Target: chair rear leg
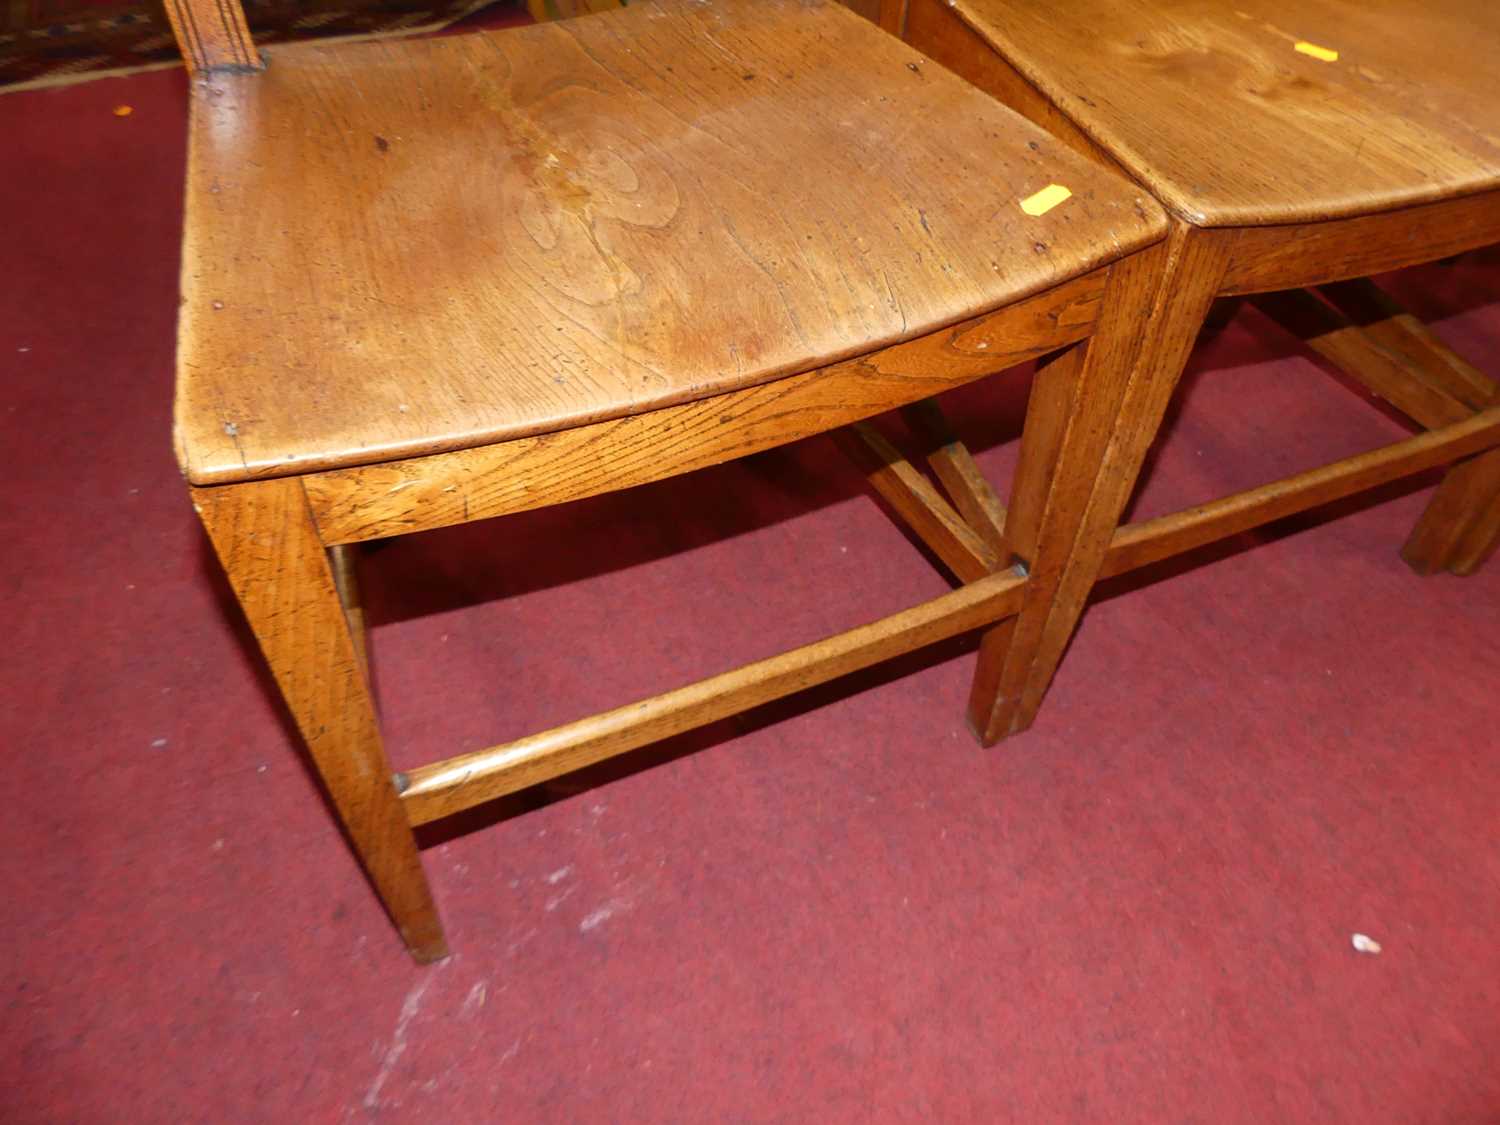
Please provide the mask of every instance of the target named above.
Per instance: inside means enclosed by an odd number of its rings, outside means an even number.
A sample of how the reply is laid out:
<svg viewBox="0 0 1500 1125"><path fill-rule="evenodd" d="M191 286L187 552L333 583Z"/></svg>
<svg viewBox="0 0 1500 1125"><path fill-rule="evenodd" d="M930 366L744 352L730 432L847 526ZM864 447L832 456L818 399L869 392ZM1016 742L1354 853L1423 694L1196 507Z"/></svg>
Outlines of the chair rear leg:
<svg viewBox="0 0 1500 1125"><path fill-rule="evenodd" d="M340 601L343 607L362 671L368 681L370 677L368 646L368 631L364 605L358 578L357 565L360 544L345 544L328 548L328 555L331 572Z"/></svg>
<svg viewBox="0 0 1500 1125"><path fill-rule="evenodd" d="M448 950L411 829L397 793L381 740L360 653L299 480L291 478L191 490L195 506L361 861L414 959L426 963L447 956Z"/></svg>
<svg viewBox="0 0 1500 1125"><path fill-rule="evenodd" d="M1500 545L1500 448L1473 457L1452 467L1434 494L1402 550L1402 557L1418 573L1426 575L1446 571L1463 576L1475 573Z"/></svg>
<svg viewBox="0 0 1500 1125"><path fill-rule="evenodd" d="M1430 330L1368 279L1332 283L1319 288L1328 306L1307 291L1265 294L1252 298L1259 308L1348 375L1422 425L1434 429L1460 421L1497 400L1497 385L1433 335ZM1401 552L1417 573L1472 574L1495 549L1500 529L1500 453L1491 452L1456 465L1448 473Z"/></svg>

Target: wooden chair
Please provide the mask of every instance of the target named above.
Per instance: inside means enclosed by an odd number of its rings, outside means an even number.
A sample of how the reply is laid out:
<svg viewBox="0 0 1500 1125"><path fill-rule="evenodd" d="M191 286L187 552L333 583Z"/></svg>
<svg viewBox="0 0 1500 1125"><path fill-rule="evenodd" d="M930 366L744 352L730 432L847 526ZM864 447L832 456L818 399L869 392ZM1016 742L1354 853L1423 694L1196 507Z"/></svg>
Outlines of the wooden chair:
<svg viewBox="0 0 1500 1125"><path fill-rule="evenodd" d="M193 71L175 437L193 501L366 871L416 959L447 953L412 827L953 635L986 626L1002 629L1018 654L1037 642L1079 525L1162 272L1166 217L1146 195L837 5L771 0L665 1L569 22L455 38L280 47L263 66L234 3L171 0L172 21ZM857 629L556 729L393 775L370 696L351 545L555 504L662 478L835 429L868 469L872 485L967 586ZM949 388L1050 353L1036 377L1008 512L927 399ZM952 502L863 418L908 406Z"/></svg>
<svg viewBox="0 0 1500 1125"><path fill-rule="evenodd" d="M971 718L987 742L1030 725L1093 582L1394 479L1455 461L1404 548L1404 559L1421 574L1474 572L1500 541L1500 402L1495 382L1455 354L1365 277L1500 242L1500 6L1476 0L1252 0L1220 4L1172 0L1081 0L1061 10L1041 0L886 0L881 22L1081 153L1146 185L1172 216L1167 280L1086 520L1020 694L976 694ZM1117 526L1200 325L1215 298L1242 295L1302 336L1317 352L1428 431L1407 441L1167 517Z"/></svg>

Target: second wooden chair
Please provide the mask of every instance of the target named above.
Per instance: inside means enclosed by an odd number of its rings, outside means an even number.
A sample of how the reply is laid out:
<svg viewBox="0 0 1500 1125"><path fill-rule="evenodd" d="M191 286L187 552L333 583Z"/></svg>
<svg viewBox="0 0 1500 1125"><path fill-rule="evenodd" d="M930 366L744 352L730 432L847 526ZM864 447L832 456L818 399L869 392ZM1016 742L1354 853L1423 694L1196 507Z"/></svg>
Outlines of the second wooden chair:
<svg viewBox="0 0 1500 1125"><path fill-rule="evenodd" d="M1232 5L1164 0L1079 0L1062 13L1046 0L886 0L884 24L1104 168L1123 171L1151 190L1171 213L1166 280L1082 529L1038 645L1019 656L1003 629L990 634L983 661L1032 660L1018 690L975 691L971 721L989 742L1030 725L1094 582L1392 480L1456 461L1403 551L1419 573L1472 573L1500 544L1500 390L1365 277L1500 242L1500 93L1493 61L1500 56L1500 6L1471 0L1391 0L1375 5L1346 0L1249 0ZM1245 296L1307 341L1312 348L1427 431L1406 441L1160 519L1121 527L1119 522L1199 329L1215 298Z"/></svg>

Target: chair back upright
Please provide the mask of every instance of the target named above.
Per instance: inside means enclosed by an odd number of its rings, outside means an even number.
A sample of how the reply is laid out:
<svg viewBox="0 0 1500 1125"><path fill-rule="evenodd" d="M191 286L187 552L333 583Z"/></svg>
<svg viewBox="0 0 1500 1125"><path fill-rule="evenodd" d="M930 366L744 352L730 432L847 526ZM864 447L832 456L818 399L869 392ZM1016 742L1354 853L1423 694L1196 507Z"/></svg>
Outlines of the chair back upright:
<svg viewBox="0 0 1500 1125"><path fill-rule="evenodd" d="M176 39L190 73L195 75L222 71L241 72L263 69L264 64L252 40L241 3L237 0L165 0L165 7Z"/></svg>

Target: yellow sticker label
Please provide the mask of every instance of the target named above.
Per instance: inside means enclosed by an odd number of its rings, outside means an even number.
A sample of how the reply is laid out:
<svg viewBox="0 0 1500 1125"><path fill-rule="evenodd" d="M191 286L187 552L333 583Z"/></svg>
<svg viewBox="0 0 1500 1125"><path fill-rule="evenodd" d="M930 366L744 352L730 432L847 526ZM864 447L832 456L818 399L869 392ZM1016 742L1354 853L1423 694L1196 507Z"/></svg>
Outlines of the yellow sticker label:
<svg viewBox="0 0 1500 1125"><path fill-rule="evenodd" d="M1305 41L1299 41L1294 44L1294 50L1301 53L1325 62L1333 62L1339 60L1339 51L1324 47Z"/></svg>
<svg viewBox="0 0 1500 1125"><path fill-rule="evenodd" d="M1071 197L1072 193L1066 186L1053 183L1020 201L1020 207L1027 215L1038 216L1044 214Z"/></svg>

